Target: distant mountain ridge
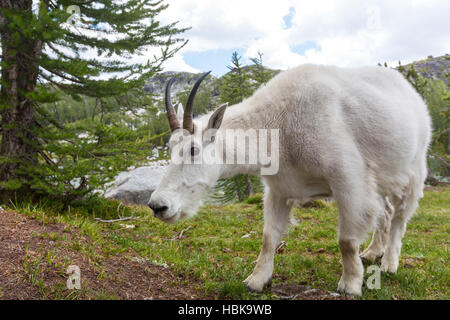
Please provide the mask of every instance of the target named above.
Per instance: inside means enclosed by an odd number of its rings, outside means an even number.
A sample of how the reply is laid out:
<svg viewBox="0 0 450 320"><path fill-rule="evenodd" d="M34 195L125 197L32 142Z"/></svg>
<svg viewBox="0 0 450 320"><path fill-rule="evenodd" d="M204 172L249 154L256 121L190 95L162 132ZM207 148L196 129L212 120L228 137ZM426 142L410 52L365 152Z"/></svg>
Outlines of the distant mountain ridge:
<svg viewBox="0 0 450 320"><path fill-rule="evenodd" d="M165 90L166 82L171 78L175 76L176 80L172 85L171 89L172 97L178 93L183 91L192 89L195 82L201 75L201 73L180 72L168 71L162 73L158 74L151 78L147 82L144 87L146 91L155 95L163 97ZM210 75L203 80L202 86L212 87L218 79L214 75Z"/></svg>
<svg viewBox="0 0 450 320"><path fill-rule="evenodd" d="M177 80L172 84L172 96L175 96L179 92L191 89L195 82L201 75L201 73L180 72L166 71L155 76L148 80L144 88L149 92L154 94L162 99L164 94L165 86L168 80L173 76L177 76ZM438 79L444 81L447 85L449 80L450 60L450 55L447 54L442 56L436 57L429 56L428 58L405 65L405 74L412 65L421 76L430 79ZM201 85L215 89L223 76L218 78L210 74ZM252 72L253 66L245 66L244 69ZM281 71L267 68L265 68L276 73Z"/></svg>
<svg viewBox="0 0 450 320"><path fill-rule="evenodd" d="M437 57L430 56L426 59L413 62L404 66L405 68L405 73L413 66L420 75L428 79L443 80L447 85L449 81L450 65L450 54L445 54L445 55Z"/></svg>

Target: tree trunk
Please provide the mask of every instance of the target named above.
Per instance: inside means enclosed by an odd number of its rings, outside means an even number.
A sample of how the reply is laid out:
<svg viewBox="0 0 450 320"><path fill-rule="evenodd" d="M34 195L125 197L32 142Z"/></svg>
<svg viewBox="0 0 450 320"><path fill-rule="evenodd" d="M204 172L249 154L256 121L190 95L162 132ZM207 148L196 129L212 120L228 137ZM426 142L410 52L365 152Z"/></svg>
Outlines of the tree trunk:
<svg viewBox="0 0 450 320"><path fill-rule="evenodd" d="M4 65L1 71L1 79L2 83L0 95L1 109L1 119L2 135L0 147L0 181L5 182L22 177L18 172L24 161L37 161L37 150L32 144L36 139L31 132L35 124L34 114L35 110L34 103L26 94L35 91L39 68L39 58L42 52L42 40L26 38L22 33L3 25L1 29L1 43L2 55L1 60ZM2 8L23 10L25 14L32 14L31 7L33 1L25 0L17 0L13 1L1 0L0 4ZM13 38L19 34L20 42ZM1 20L4 24L5 20L2 16Z"/></svg>
<svg viewBox="0 0 450 320"><path fill-rule="evenodd" d="M241 191L239 188L239 186L237 186L236 191L236 192L238 199L239 202L243 201L243 199Z"/></svg>
<svg viewBox="0 0 450 320"><path fill-rule="evenodd" d="M254 190L251 180L249 176L245 177L247 178L247 185L248 195L249 197L254 196Z"/></svg>

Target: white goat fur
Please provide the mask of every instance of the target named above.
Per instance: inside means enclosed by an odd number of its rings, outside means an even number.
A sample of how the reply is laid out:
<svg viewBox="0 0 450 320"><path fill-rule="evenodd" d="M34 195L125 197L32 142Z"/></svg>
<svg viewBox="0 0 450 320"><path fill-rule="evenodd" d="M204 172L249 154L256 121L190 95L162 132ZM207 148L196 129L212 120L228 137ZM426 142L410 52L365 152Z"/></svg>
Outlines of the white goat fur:
<svg viewBox="0 0 450 320"><path fill-rule="evenodd" d="M280 167L277 175L264 177L265 184L263 245L257 264L252 274L244 281L250 290L259 291L271 280L275 250L288 224L291 205L296 201L303 203L311 199L323 196L333 196L339 207L339 243L342 255L343 273L338 285L338 291L360 296L363 279L363 267L359 254L359 246L370 231L375 230L372 242L362 257L372 260L382 256L381 271L396 272L401 248L401 242L407 222L417 208L419 198L423 196L423 188L427 170L426 156L431 134L431 122L425 103L408 82L397 71L381 67L341 68L326 66L305 65L281 73L243 102L227 108L219 131L227 129L280 129ZM194 215L200 203L200 197L221 177L227 177L240 173L259 174L259 165L179 165L171 164L158 188L153 194L149 203L164 204L169 208L162 219L173 222L179 218ZM205 130L211 114L194 120L195 130Z"/></svg>

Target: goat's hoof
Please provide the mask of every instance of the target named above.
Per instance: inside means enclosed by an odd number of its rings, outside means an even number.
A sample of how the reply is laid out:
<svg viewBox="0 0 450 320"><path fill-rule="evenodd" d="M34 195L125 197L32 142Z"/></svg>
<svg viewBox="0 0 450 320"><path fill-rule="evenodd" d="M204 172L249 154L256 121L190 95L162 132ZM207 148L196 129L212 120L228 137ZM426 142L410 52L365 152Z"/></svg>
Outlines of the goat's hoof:
<svg viewBox="0 0 450 320"><path fill-rule="evenodd" d="M261 293L264 289L266 286L270 286L271 284L271 278L267 281L263 281L258 278L258 277L251 275L248 278L243 281L243 282L249 291L257 293Z"/></svg>
<svg viewBox="0 0 450 320"><path fill-rule="evenodd" d="M366 260L370 262L375 262L375 261L383 256L383 253L381 253L368 249L367 249L362 253L360 254L360 258Z"/></svg>
<svg viewBox="0 0 450 320"><path fill-rule="evenodd" d="M338 287L337 291L341 293L353 296L361 296L362 294L362 283L363 282L358 279L356 279L352 281L345 281L343 277L342 276L338 284Z"/></svg>
<svg viewBox="0 0 450 320"><path fill-rule="evenodd" d="M398 266L399 265L398 260L392 259L388 259L384 257L383 257L381 262L381 266L380 268L382 272L385 272L394 274L397 272Z"/></svg>

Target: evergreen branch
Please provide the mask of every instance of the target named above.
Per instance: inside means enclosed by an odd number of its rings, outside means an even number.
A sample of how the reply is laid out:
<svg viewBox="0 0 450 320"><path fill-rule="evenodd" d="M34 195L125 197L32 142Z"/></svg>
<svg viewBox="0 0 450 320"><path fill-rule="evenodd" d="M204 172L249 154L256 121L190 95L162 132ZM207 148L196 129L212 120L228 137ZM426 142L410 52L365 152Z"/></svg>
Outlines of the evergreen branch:
<svg viewBox="0 0 450 320"><path fill-rule="evenodd" d="M57 165L46 155L44 151L38 151L38 152L46 162L48 164L52 166L53 166Z"/></svg>
<svg viewBox="0 0 450 320"><path fill-rule="evenodd" d="M443 135L450 132L450 127L446 129L437 134L436 135L433 140L436 141Z"/></svg>
<svg viewBox="0 0 450 320"><path fill-rule="evenodd" d="M41 67L49 72L54 74L66 80L77 83L81 84L85 83L84 82L74 78L69 77L65 75L60 72L57 71L41 65Z"/></svg>

